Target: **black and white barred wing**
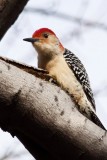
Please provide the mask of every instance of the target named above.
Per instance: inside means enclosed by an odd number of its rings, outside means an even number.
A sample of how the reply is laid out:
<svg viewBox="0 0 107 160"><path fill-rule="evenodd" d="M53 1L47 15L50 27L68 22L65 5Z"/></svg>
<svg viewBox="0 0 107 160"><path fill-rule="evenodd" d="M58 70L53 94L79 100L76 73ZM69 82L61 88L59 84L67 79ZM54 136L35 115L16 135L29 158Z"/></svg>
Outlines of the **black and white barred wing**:
<svg viewBox="0 0 107 160"><path fill-rule="evenodd" d="M69 50L65 49L64 57L66 61L69 66L73 71L77 79L80 83L81 84L86 95L88 99L92 105L95 110L95 102L92 91L91 89L89 80L88 75L83 65L79 59L71 52Z"/></svg>

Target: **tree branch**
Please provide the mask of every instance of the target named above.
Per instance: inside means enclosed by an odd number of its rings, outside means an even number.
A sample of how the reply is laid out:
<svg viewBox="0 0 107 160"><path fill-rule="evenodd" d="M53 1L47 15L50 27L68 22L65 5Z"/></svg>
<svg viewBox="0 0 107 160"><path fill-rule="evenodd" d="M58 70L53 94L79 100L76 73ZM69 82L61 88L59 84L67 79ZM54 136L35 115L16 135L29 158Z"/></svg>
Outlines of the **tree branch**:
<svg viewBox="0 0 107 160"><path fill-rule="evenodd" d="M0 39L2 38L8 29L15 21L19 15L22 11L25 5L27 4L28 0L0 0Z"/></svg>
<svg viewBox="0 0 107 160"><path fill-rule="evenodd" d="M34 157L40 159L37 156L44 152L53 157L49 159L59 160L72 159L72 160L79 159L86 160L86 159L90 160L94 159L99 160L104 159L102 160L107 160L107 138L106 131L103 130L90 121L78 112L75 106L75 104L69 96L60 88L52 84L34 76L2 60L0 60L0 125L3 130L9 132L13 135L16 135ZM47 160L46 156L40 158L45 160Z"/></svg>
<svg viewBox="0 0 107 160"><path fill-rule="evenodd" d="M104 23L103 23L96 21L92 21L85 19L82 18L77 16L68 15L64 13L52 11L52 7L51 10L42 8L36 8L30 7L23 10L26 12L30 12L34 14L34 13L43 14L43 15L55 17L61 19L75 23L86 27L95 28L101 29L107 31L107 25Z"/></svg>

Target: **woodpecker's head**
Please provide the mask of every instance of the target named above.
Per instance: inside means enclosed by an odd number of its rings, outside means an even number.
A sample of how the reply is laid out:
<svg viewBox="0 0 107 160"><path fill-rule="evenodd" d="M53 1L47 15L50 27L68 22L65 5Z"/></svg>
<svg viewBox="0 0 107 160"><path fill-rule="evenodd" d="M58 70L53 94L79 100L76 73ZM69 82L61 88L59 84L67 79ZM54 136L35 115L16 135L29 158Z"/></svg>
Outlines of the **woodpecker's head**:
<svg viewBox="0 0 107 160"><path fill-rule="evenodd" d="M54 56L54 55L63 54L65 49L64 48L57 37L53 31L47 28L42 28L38 30L37 30L33 33L32 38L26 38L22 40L24 40L32 43L34 47L37 51L39 55L43 56L50 57L50 58Z"/></svg>

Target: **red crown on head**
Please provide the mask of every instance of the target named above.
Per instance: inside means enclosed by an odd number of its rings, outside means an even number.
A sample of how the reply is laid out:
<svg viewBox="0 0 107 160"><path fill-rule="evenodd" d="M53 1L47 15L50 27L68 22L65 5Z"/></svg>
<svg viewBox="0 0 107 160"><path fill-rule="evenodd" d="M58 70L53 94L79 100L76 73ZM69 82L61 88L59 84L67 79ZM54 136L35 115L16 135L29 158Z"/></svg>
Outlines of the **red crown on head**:
<svg viewBox="0 0 107 160"><path fill-rule="evenodd" d="M42 28L37 30L33 33L32 37L38 37L42 34L40 33L47 32L48 32L54 35L56 34L51 30L47 28Z"/></svg>

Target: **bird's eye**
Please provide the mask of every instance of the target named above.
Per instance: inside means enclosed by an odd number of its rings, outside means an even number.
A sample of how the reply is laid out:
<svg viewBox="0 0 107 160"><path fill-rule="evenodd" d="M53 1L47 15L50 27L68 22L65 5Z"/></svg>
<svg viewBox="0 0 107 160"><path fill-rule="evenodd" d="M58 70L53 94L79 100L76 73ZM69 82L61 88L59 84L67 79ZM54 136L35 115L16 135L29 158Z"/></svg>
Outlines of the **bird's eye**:
<svg viewBox="0 0 107 160"><path fill-rule="evenodd" d="M45 33L45 34L42 35L46 38L48 38L49 35Z"/></svg>

